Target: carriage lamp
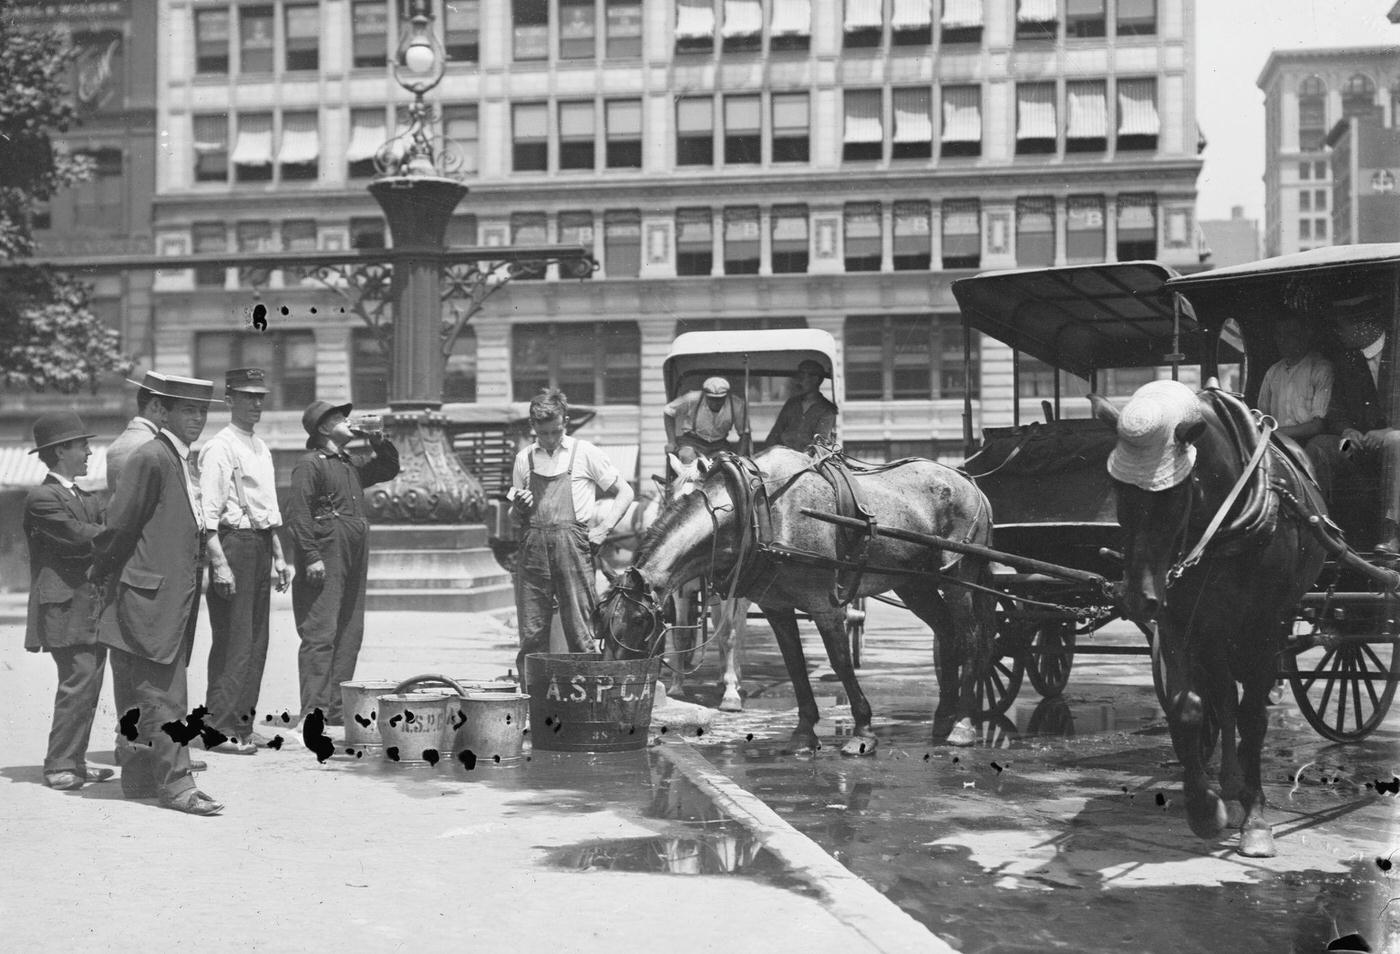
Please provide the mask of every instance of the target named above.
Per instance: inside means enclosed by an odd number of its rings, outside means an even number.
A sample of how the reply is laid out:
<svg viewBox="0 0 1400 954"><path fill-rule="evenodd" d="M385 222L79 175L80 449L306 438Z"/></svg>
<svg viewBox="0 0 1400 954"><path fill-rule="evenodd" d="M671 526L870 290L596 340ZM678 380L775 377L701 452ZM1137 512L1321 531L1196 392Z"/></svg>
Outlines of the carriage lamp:
<svg viewBox="0 0 1400 954"><path fill-rule="evenodd" d="M445 72L446 53L433 28L432 0L404 0L401 13L401 23L407 21L393 66L394 78L400 85L420 98L440 82Z"/></svg>

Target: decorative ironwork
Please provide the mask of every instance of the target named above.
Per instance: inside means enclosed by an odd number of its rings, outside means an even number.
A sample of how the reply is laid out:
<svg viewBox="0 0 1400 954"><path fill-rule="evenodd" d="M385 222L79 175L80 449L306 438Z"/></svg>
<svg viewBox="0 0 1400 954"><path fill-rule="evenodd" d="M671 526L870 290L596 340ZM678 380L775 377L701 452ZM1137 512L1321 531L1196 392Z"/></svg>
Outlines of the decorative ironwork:
<svg viewBox="0 0 1400 954"><path fill-rule="evenodd" d="M487 498L481 482L465 470L453 452L446 429L447 419L441 412L388 413L384 420L386 432L399 451L401 470L391 482L373 486L366 491L367 514L373 523L481 523L487 515Z"/></svg>

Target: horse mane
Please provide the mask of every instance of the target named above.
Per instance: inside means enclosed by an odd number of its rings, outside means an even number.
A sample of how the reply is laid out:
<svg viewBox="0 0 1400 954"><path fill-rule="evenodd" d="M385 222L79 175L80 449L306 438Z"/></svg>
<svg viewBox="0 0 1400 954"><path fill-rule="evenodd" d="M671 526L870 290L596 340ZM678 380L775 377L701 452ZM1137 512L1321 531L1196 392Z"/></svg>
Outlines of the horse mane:
<svg viewBox="0 0 1400 954"><path fill-rule="evenodd" d="M704 494L692 493L671 502L663 508L655 521L644 533L634 558L634 565L642 563L658 540L662 539L695 508L699 505L696 499Z"/></svg>

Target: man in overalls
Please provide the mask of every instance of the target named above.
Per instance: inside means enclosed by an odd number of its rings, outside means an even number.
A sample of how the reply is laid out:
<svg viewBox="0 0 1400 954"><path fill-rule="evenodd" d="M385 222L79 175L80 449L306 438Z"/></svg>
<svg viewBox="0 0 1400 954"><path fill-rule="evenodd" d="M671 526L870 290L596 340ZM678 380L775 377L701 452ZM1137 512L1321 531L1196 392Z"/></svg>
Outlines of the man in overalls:
<svg viewBox="0 0 1400 954"><path fill-rule="evenodd" d="M593 554L633 501L634 492L609 459L593 444L567 435L568 409L564 393L550 388L531 400L529 417L537 440L517 454L508 498L525 525L517 562L516 597L520 647L515 664L525 685L524 659L530 653L548 653L551 622L556 599L562 626L571 652L593 650L592 612L595 606ZM602 521L594 521L598 498L612 501Z"/></svg>

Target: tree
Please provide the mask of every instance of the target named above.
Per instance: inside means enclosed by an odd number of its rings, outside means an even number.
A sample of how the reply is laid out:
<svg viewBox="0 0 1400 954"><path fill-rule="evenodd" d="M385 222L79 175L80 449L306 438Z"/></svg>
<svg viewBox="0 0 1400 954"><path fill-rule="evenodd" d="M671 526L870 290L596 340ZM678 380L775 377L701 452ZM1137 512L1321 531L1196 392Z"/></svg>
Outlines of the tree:
<svg viewBox="0 0 1400 954"><path fill-rule="evenodd" d="M77 54L65 36L52 31L21 31L14 16L15 0L0 0L0 103L0 265L11 266L0 271L0 375L5 385L73 392L85 386L95 388L99 375L131 364L118 350L118 335L90 310L87 286L67 275L22 263L33 254L32 216L36 206L62 189L91 177L92 169L86 157L70 155L55 138L68 130L77 116L66 81Z"/></svg>

